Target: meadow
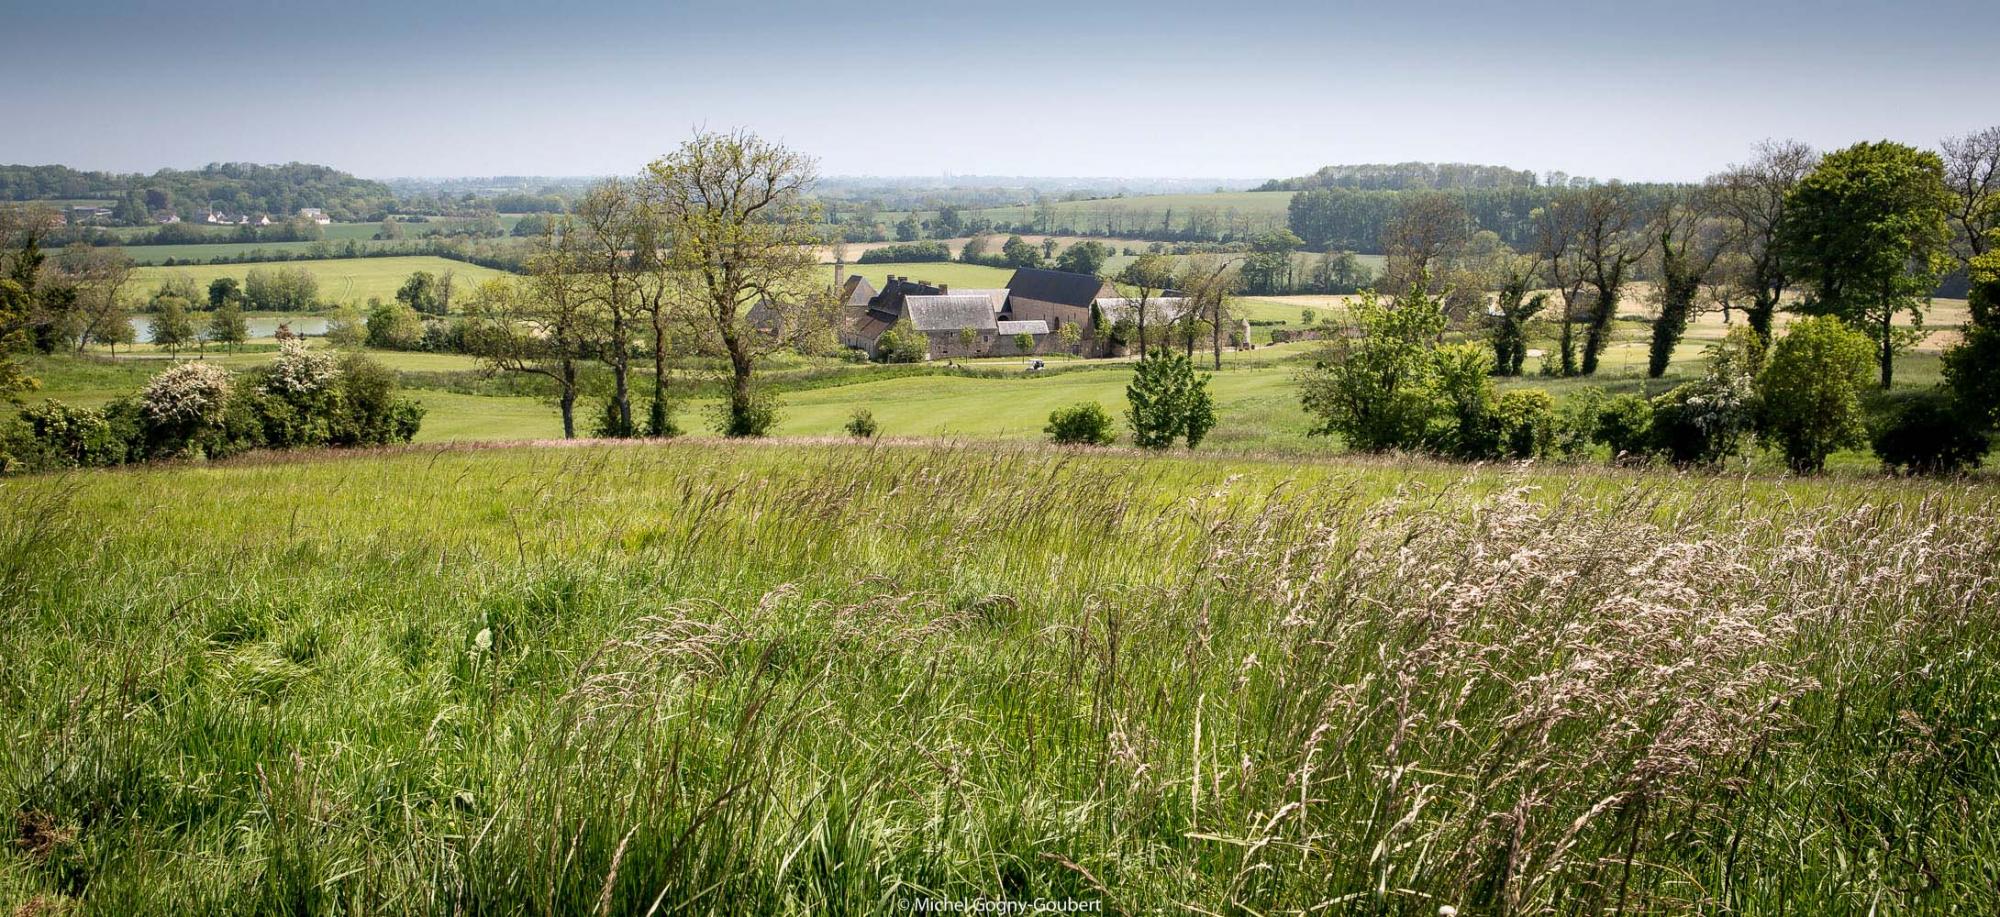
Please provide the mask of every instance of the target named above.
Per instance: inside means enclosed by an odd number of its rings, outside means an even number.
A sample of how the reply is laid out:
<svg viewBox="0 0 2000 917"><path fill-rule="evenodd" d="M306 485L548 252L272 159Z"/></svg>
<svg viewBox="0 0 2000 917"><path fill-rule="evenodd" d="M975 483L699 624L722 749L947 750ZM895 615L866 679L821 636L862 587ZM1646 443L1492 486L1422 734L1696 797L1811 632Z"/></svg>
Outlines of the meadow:
<svg viewBox="0 0 2000 917"><path fill-rule="evenodd" d="M452 272L462 291L469 291L471 286L490 278L504 276L502 271L435 256L405 256L275 262L262 262L164 267L143 267L134 271L131 283L137 289L152 289L169 276L180 275L190 277L200 289L205 290L210 282L221 277L234 277L241 281L253 269L305 269L318 279L320 300L343 304L363 304L372 296L390 301L411 273L422 270L437 274Z"/></svg>
<svg viewBox="0 0 2000 917"><path fill-rule="evenodd" d="M308 913L434 914L879 913L976 898L1096 902L1102 913L1507 913L1583 911L1777 913L1990 912L2000 851L1994 630L2000 510L1994 485L1680 476L1593 469L1481 469L1412 462L1156 458L1023 447L685 442L565 448L414 447L362 455L307 454L15 480L0 488L0 610L10 654L0 673L0 796L16 836L0 863L0 901L13 913L146 915Z"/></svg>

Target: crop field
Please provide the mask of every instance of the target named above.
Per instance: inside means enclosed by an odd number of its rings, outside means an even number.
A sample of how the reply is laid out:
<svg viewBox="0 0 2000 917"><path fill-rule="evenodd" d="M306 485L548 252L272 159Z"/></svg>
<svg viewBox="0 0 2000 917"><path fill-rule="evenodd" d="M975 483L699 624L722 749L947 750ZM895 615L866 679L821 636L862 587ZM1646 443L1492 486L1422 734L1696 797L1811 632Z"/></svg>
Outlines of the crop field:
<svg viewBox="0 0 2000 917"><path fill-rule="evenodd" d="M1649 475L1601 469L1480 469L1416 462L1157 458L999 446L683 443L565 448L413 448L347 456L311 454L15 480L0 490L0 603L10 655L0 670L0 798L17 832L0 865L0 900L18 913L153 915L361 912L382 914L879 913L927 898L1097 901L1102 913L1732 912L1739 913L1986 912L2000 849L2000 763L1989 747L2000 674L1991 620L2000 604L2000 490L1993 485Z"/></svg>
<svg viewBox="0 0 2000 917"><path fill-rule="evenodd" d="M434 256L403 256L342 259L140 268L134 272L132 283L138 289L149 289L171 274L188 275L203 290L214 279L227 276L242 279L253 269L291 268L308 270L318 279L320 299L336 303L365 303L371 296L390 300L410 274L420 270L440 274L451 271L457 283L470 286L504 273L492 269Z"/></svg>

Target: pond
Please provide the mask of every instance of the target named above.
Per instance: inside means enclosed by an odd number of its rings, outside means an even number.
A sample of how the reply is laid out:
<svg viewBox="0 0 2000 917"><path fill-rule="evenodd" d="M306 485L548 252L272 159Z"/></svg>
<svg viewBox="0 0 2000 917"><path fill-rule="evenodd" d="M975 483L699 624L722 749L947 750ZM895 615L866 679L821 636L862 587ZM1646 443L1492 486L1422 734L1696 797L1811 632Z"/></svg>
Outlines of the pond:
<svg viewBox="0 0 2000 917"><path fill-rule="evenodd" d="M315 315L250 315L245 318L250 339L273 338L279 325L286 324L294 334L309 336L322 336L327 332L328 317ZM147 343L151 341L151 316L135 316L129 320L133 328L136 343ZM198 334L207 334L207 315L198 314L190 317Z"/></svg>

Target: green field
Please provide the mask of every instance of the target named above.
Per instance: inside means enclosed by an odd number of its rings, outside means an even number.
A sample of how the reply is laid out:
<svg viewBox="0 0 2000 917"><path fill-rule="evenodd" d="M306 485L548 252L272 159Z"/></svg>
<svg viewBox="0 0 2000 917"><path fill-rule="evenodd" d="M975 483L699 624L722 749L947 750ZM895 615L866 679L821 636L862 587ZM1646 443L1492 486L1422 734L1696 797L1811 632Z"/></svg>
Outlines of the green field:
<svg viewBox="0 0 2000 917"><path fill-rule="evenodd" d="M2000 763L1990 744L1999 692L2000 491L1994 485L1653 475L1599 469L1485 470L1418 462L1194 459L999 447L686 443L619 447L406 449L345 456L299 455L21 479L0 488L0 611L9 653L0 671L0 800L16 832L0 862L0 903L17 915L911 913L928 901L992 898L1096 902L1094 913L1666 913L1986 912L2000 850Z"/></svg>
<svg viewBox="0 0 2000 917"><path fill-rule="evenodd" d="M1233 219L1252 231L1285 227L1293 191L1268 192L1226 192L1149 195L1051 202L1059 218L1055 231L1100 229L1103 218L1114 213L1127 231L1159 226L1172 210L1174 227L1181 228L1189 215L1198 210L1213 211L1226 225ZM1034 203L964 211L967 217L983 218L1005 226L1032 224L1039 218ZM885 211L877 216L880 221L893 225L907 213ZM931 210L918 212L919 220L936 215Z"/></svg>
<svg viewBox="0 0 2000 917"><path fill-rule="evenodd" d="M848 273L862 275L879 290L884 284L886 277L892 274L949 286L960 289L992 289L1005 287L1014 270L953 262L856 264L848 266Z"/></svg>
<svg viewBox="0 0 2000 917"><path fill-rule="evenodd" d="M462 292L484 280L504 275L501 271L434 256L403 256L342 259L140 268L133 273L132 284L136 289L151 289L168 276L176 274L188 276L203 290L212 280L225 276L243 279L251 269L293 268L309 270L319 280L319 296L324 302L364 304L371 296L389 300L411 273L422 270L436 274L451 271Z"/></svg>

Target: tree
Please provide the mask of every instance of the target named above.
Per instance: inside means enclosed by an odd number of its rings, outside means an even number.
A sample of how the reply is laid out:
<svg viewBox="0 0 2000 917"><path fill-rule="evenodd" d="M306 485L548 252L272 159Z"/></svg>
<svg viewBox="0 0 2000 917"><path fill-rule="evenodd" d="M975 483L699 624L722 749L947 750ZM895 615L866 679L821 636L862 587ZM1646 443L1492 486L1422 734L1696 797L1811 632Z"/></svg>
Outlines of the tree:
<svg viewBox="0 0 2000 917"><path fill-rule="evenodd" d="M21 394L39 387L39 380L29 375L14 355L32 346L31 331L38 307L35 303L41 287L40 276L44 259L40 247L40 239L52 218L23 208L0 208L0 400L19 404Z"/></svg>
<svg viewBox="0 0 2000 917"><path fill-rule="evenodd" d="M403 224L392 217L385 217L381 222L375 237L381 240L400 240L404 238Z"/></svg>
<svg viewBox="0 0 2000 917"><path fill-rule="evenodd" d="M333 346L345 349L360 347L366 342L366 326L364 317L351 305L343 305L328 318L325 335L328 342Z"/></svg>
<svg viewBox="0 0 2000 917"><path fill-rule="evenodd" d="M1198 317L1205 321L1211 334L1213 367L1220 370L1224 326L1230 316L1230 298L1242 281L1233 261L1208 255L1193 255L1183 260L1176 284L1188 301L1190 306L1183 312L1191 326ZM1192 337L1188 354L1192 356Z"/></svg>
<svg viewBox="0 0 2000 917"><path fill-rule="evenodd" d="M729 134L703 133L648 166L641 187L652 210L664 222L664 237L672 240L671 266L688 276L691 293L687 318L697 329L698 340L727 359L731 374L729 401L723 415L722 432L731 436L761 436L776 416L768 403L760 404L752 389L755 362L767 354L822 335L835 317L836 303L827 294L817 259L819 208L808 198L815 178L812 159L745 132Z"/></svg>
<svg viewBox="0 0 2000 917"><path fill-rule="evenodd" d="M1436 339L1446 327L1441 300L1413 289L1406 301L1390 308L1369 291L1348 306L1359 333L1356 338L1335 337L1313 367L1300 375L1301 400L1306 412L1318 420L1313 435L1340 435L1351 449L1373 453L1421 444L1441 410L1437 395L1439 367L1434 354Z"/></svg>
<svg viewBox="0 0 2000 917"><path fill-rule="evenodd" d="M1139 256L1117 274L1117 284L1136 327L1139 356L1143 359L1148 353L1148 323L1151 313L1157 312L1162 295L1171 288L1175 281L1175 266L1173 260L1165 255L1150 253Z"/></svg>
<svg viewBox="0 0 2000 917"><path fill-rule="evenodd" d="M1642 230L1643 219L1630 188L1616 181L1602 185L1593 185L1582 192L1577 235L1583 278L1596 293L1584 342L1580 371L1586 375L1595 374L1601 354L1610 342L1617 309L1630 269L1645 258L1652 242Z"/></svg>
<svg viewBox="0 0 2000 917"><path fill-rule="evenodd" d="M187 313L187 301L176 295L170 295L157 300L154 305L155 311L150 323L149 338L154 345L165 349L171 354L177 355L179 349L195 340L195 330Z"/></svg>
<svg viewBox="0 0 2000 917"><path fill-rule="evenodd" d="M1774 316L1782 294L1791 284L1791 275L1779 237L1791 191L1818 163L1818 154L1807 145L1791 141L1759 145L1757 156L1749 163L1735 166L1707 181L1715 209L1729 221L1731 254L1744 259L1738 279L1752 300L1745 313L1754 332L1768 344Z"/></svg>
<svg viewBox="0 0 2000 917"><path fill-rule="evenodd" d="M582 288L599 336L590 350L612 373L612 393L601 435L627 437L639 433L631 403L630 378L634 343L647 310L642 302L635 254L642 242L654 242L660 234L639 226L645 217L632 187L616 179L602 183L588 191L575 209L574 222L578 234Z"/></svg>
<svg viewBox="0 0 2000 917"><path fill-rule="evenodd" d="M1810 291L1800 310L1809 314L1835 316L1868 333L1875 342L1881 387L1892 385L1894 356L1921 338L1922 312L1947 265L1949 191L1945 188L1943 160L1936 154L1885 141L1865 142L1828 155L1792 190L1780 236L1787 260ZM1895 317L1908 313L1912 328L1896 328Z"/></svg>
<svg viewBox="0 0 2000 917"><path fill-rule="evenodd" d="M1016 268L1037 268L1042 266L1043 260L1041 250L1026 241L1019 235L1011 235L1002 245L1002 256L1008 266Z"/></svg>
<svg viewBox="0 0 2000 917"><path fill-rule="evenodd" d="M1863 444L1866 431L1860 394L1867 386L1873 346L1869 338L1848 328L1839 318L1828 316L1800 318L1774 345L1757 381L1764 431L1783 454L1792 470L1802 474L1818 473L1833 450Z"/></svg>
<svg viewBox="0 0 2000 917"><path fill-rule="evenodd" d="M1654 225L1659 251L1658 313L1654 319L1649 347L1648 376L1662 378L1697 308L1703 285L1727 247L1723 228L1710 217L1710 202L1704 192L1692 191L1677 194L1665 204Z"/></svg>
<svg viewBox="0 0 2000 917"><path fill-rule="evenodd" d="M220 277L210 282L207 292L207 301L211 309L220 309L226 304L242 304L244 297L240 282L234 277Z"/></svg>
<svg viewBox="0 0 2000 917"><path fill-rule="evenodd" d="M528 275L525 280L495 279L482 284L467 305L467 348L491 370L539 376L552 384L566 439L576 437L575 410L580 391L581 364L589 358L593 337L592 319L580 276L581 259L572 218L565 216L554 220L527 260Z"/></svg>
<svg viewBox="0 0 2000 917"><path fill-rule="evenodd" d="M1052 236L1048 236L1043 238L1040 244L1041 254L1044 261L1054 258L1059 242Z"/></svg>
<svg viewBox="0 0 2000 917"><path fill-rule="evenodd" d="M1071 245L1056 262L1056 269L1064 271L1086 274L1097 274L1113 252L1111 248L1095 240L1084 240Z"/></svg>
<svg viewBox="0 0 2000 917"><path fill-rule="evenodd" d="M1399 196L1397 213L1384 228L1380 244L1387 256L1386 284L1393 289L1412 289L1422 279L1427 283L1443 274L1471 236L1473 222L1459 195L1435 191L1411 191Z"/></svg>
<svg viewBox="0 0 2000 917"><path fill-rule="evenodd" d="M370 306L365 322L365 342L370 347L392 350L416 350L421 344L425 330L420 316L413 308L399 301L385 303L378 299L371 299Z"/></svg>
<svg viewBox="0 0 2000 917"><path fill-rule="evenodd" d="M1491 330L1490 342L1494 353L1494 373L1504 376L1518 376L1522 374L1527 353L1526 323L1545 308L1549 297L1546 292L1528 292L1541 274L1542 262L1533 256L1515 256L1503 263L1500 289L1493 309L1486 317Z"/></svg>
<svg viewBox="0 0 2000 917"><path fill-rule="evenodd" d="M1036 344L1033 334L1024 332L1014 335L1013 343L1017 352L1023 354L1033 354Z"/></svg>
<svg viewBox="0 0 2000 917"><path fill-rule="evenodd" d="M211 316L207 338L232 349L244 343L248 338L248 326L239 308L233 301L225 300L223 304L214 310Z"/></svg>
<svg viewBox="0 0 2000 917"><path fill-rule="evenodd" d="M112 331L113 325L129 322L125 304L125 288L133 272L132 262L119 249L71 245L56 260L56 281L68 302L65 326L74 339L75 348L80 352L87 342L101 340ZM193 283L184 275L171 275L161 289L182 302L184 309L192 307ZM165 296L155 296L155 304Z"/></svg>
<svg viewBox="0 0 2000 917"><path fill-rule="evenodd" d="M1213 401L1207 389L1209 376L1196 377L1191 360L1185 356L1162 349L1140 360L1127 390L1128 406L1127 419L1137 446L1155 450L1168 448L1177 440L1183 440L1189 449L1195 449L1216 423Z"/></svg>
<svg viewBox="0 0 2000 917"><path fill-rule="evenodd" d="M1565 190L1557 193L1547 205L1532 212L1536 252L1544 266L1547 282L1561 298L1558 346L1560 375L1573 377L1578 371L1574 329L1586 280L1585 265L1579 240L1583 209L1580 191Z"/></svg>
<svg viewBox="0 0 2000 917"><path fill-rule="evenodd" d="M444 315L444 310L441 305L436 277L427 271L416 271L409 275L394 296L397 301L421 314L428 315Z"/></svg>
<svg viewBox="0 0 2000 917"><path fill-rule="evenodd" d="M1984 254L1992 243L1989 234L2000 225L2000 125L1965 135L1946 139L1941 145L1945 181L1953 197L1948 215L1954 232L1955 253L1964 263Z"/></svg>
<svg viewBox="0 0 2000 917"><path fill-rule="evenodd" d="M876 348L879 359L885 363L919 363L929 358L928 338L922 333L917 331L906 316L887 328L878 339Z"/></svg>

